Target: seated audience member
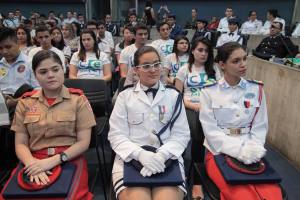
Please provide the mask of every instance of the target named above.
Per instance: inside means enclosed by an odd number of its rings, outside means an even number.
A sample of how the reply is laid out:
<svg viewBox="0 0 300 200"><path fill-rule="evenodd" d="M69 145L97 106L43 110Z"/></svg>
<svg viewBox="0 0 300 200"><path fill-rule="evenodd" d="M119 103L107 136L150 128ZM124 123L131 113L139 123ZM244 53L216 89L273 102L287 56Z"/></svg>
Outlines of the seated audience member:
<svg viewBox="0 0 300 200"><path fill-rule="evenodd" d="M159 54L152 46L143 46L137 50L134 56L134 69L139 77L139 81L135 84L121 92L117 99L112 113L110 119L110 129L108 135L108 139L116 155L113 166L112 175L113 184L117 199L124 200L128 199L133 200L147 199L182 200L186 194L185 183L176 186L167 184L164 186L146 186L128 187L124 185L124 163L134 160L139 162L142 166L141 175L145 177L150 177L159 173L165 173L166 167L165 162L170 159L178 159L181 171L176 175L185 179L184 167L182 155L187 146L190 137L189 129L183 102L179 100L179 106L182 106L182 110L176 113L176 120L172 127L167 128L160 136L156 135L165 125L169 121L174 110L177 99L181 94L173 88L165 87L163 83L159 81L161 74L162 67ZM155 153L141 147L147 145L157 149Z"/></svg>
<svg viewBox="0 0 300 200"><path fill-rule="evenodd" d="M228 20L234 17L233 14L233 9L231 7L227 7L225 13L225 17L223 17L220 21L218 25L217 31L221 32L222 33L226 33L230 30L228 29L229 27Z"/></svg>
<svg viewBox="0 0 300 200"><path fill-rule="evenodd" d="M76 17L74 17L74 13L72 11L68 11L67 14L67 18L64 19L62 23L62 25L67 24L67 23L70 24L75 21L76 23L77 21Z"/></svg>
<svg viewBox="0 0 300 200"><path fill-rule="evenodd" d="M80 30L83 30L85 27L85 16L83 14L79 13L77 18L78 20L78 22L80 26ZM80 35L79 33L78 37Z"/></svg>
<svg viewBox="0 0 300 200"><path fill-rule="evenodd" d="M64 39L66 45L70 47L71 51L72 54L77 51L78 51L79 47L79 37L76 37L71 24L64 24L62 27L63 40Z"/></svg>
<svg viewBox="0 0 300 200"><path fill-rule="evenodd" d="M110 55L114 48L114 43L113 38L111 32L107 31L105 27L105 22L103 21L99 21L98 23L97 21L97 26L98 36L97 34L98 42L101 43L102 43L110 48L110 52L104 52L107 53ZM104 49L99 48L104 51Z"/></svg>
<svg viewBox="0 0 300 200"><path fill-rule="evenodd" d="M196 7L195 9L194 7L191 11L191 18L186 22L185 29L194 29L198 28L196 27L198 16Z"/></svg>
<svg viewBox="0 0 300 200"><path fill-rule="evenodd" d="M128 46L121 51L119 62L120 68L120 77L127 77L124 85L128 85L136 82L138 78L134 72L131 68L133 67L133 56L137 49L142 47L146 44L148 36L148 30L145 24L138 24L133 30L134 33L135 43Z"/></svg>
<svg viewBox="0 0 300 200"><path fill-rule="evenodd" d="M69 191L68 198L76 200L89 200L93 199L93 195L89 192L88 185L88 173L87 164L83 154L89 147L91 135L91 129L96 123L88 101L81 90L75 89L69 89L64 86L64 74L62 62L58 55L52 51L48 50L41 50L33 57L32 66L35 76L42 89L25 93L17 106L14 119L11 128L15 133L15 148L16 154L19 159L25 166L25 176L28 176L30 182L40 185L46 185L50 182L49 177L52 173L51 170L56 167L65 163L70 162L76 166L74 177L78 177L71 185L72 189ZM48 197L44 196L44 199L48 199L53 196ZM15 170L13 176L17 176Z"/></svg>
<svg viewBox="0 0 300 200"><path fill-rule="evenodd" d="M3 20L3 24L6 28L7 27L15 29L19 26L20 22L18 18L15 17L13 12L8 12L8 13L7 17Z"/></svg>
<svg viewBox="0 0 300 200"><path fill-rule="evenodd" d="M79 23L77 22L72 22L71 24L74 34L75 32L75 37L79 37L81 32L81 27Z"/></svg>
<svg viewBox="0 0 300 200"><path fill-rule="evenodd" d="M283 36L281 32L282 32L283 24L280 22L273 22L270 28L270 36L267 37L263 39L253 53L256 56L265 59L269 59L273 56L280 58L283 58L288 56L291 57L295 57L295 56L298 52L298 46L295 46L290 39L290 38Z"/></svg>
<svg viewBox="0 0 300 200"><path fill-rule="evenodd" d="M28 55L30 50L33 48L34 48L29 30L23 25L21 25L16 29L17 37L17 42L20 50L26 55Z"/></svg>
<svg viewBox="0 0 300 200"><path fill-rule="evenodd" d="M6 102L9 108L15 107L18 101L18 98L23 94L16 94L17 90L22 86L26 84L34 88L39 86L33 74L31 67L30 59L22 52L21 52L17 43L17 36L15 30L7 27L0 28L0 53L3 57L0 61L0 90L6 98ZM21 92L27 92L26 91L19 91Z"/></svg>
<svg viewBox="0 0 300 200"><path fill-rule="evenodd" d="M186 35L186 32L182 29L180 25L176 24L176 16L173 14L169 14L167 19L167 23L169 24L171 30L170 34L170 38L173 39L175 39L177 36L182 35Z"/></svg>
<svg viewBox="0 0 300 200"><path fill-rule="evenodd" d="M50 31L52 39L52 45L58 49L62 51L65 57L65 65L68 66L71 58L72 52L71 53L71 48L65 44L65 43L62 32L61 32L60 28L56 27L55 27L50 30Z"/></svg>
<svg viewBox="0 0 300 200"><path fill-rule="evenodd" d="M223 154L240 162L239 164L245 164L247 165L256 163L262 159L266 153L266 149L264 147L268 130L268 119L265 95L263 89L263 84L257 81L243 79L247 69L247 54L241 45L235 42L231 42L225 44L219 48L216 58L220 67L224 73L224 77L215 83L206 85L201 91L200 95L201 111L199 116L203 129L205 137L204 145L207 149L205 161L206 170L209 177L213 181L220 191L220 195L221 199L231 200L250 199L263 199L282 200L281 190L278 184L274 183L246 184L248 183L238 184L229 184L225 179L216 163L215 158L218 154Z"/></svg>
<svg viewBox="0 0 300 200"><path fill-rule="evenodd" d="M230 18L228 21L228 30L230 30L226 33L223 33L218 39L216 46L217 47L221 46L226 43L231 42L237 42L241 44L243 44L243 39L244 41L243 35L242 37L238 31L239 22L237 18Z"/></svg>
<svg viewBox="0 0 300 200"><path fill-rule="evenodd" d="M209 39L207 40L211 40L211 33L206 29L208 21L204 19L197 19L196 24L196 30L192 39L192 41L198 37L202 36L203 37Z"/></svg>
<svg viewBox="0 0 300 200"><path fill-rule="evenodd" d="M282 30L281 32L284 36L285 34L285 20L279 17L281 16L278 14L278 10L276 9L270 9L269 11L268 9L267 15L267 19L264 24L260 32L261 34L265 35L269 35L270 33L270 28L272 24L272 22L278 22L282 23Z"/></svg>
<svg viewBox="0 0 300 200"><path fill-rule="evenodd" d="M220 73L217 67L214 67L214 63L213 48L208 39L203 37L197 37L191 44L191 48L188 63L181 67L178 72L176 76L175 82L175 86L179 91L183 93L184 103L188 120L190 130L191 138L191 154L193 163L190 164L193 166L193 173L192 180L193 184L192 191L192 199L204 199L204 193L202 189L202 182L200 177L197 172L195 164L204 164L205 149L203 145L204 140L204 136L201 124L199 120L199 112L201 112L200 93L202 87L208 83L214 82L220 78Z"/></svg>
<svg viewBox="0 0 300 200"><path fill-rule="evenodd" d="M129 25L132 25L130 26L135 27L138 23L137 18L137 14L135 12L131 12L129 15Z"/></svg>
<svg viewBox="0 0 300 200"><path fill-rule="evenodd" d="M300 35L300 24L299 22L296 26L296 27L293 32L292 35L292 37L299 37Z"/></svg>
<svg viewBox="0 0 300 200"><path fill-rule="evenodd" d="M133 28L130 26L125 26L123 30L123 41L117 44L115 48L115 54L117 61L118 65L121 63L119 63L121 51L127 47L128 46L132 45L134 42L134 37Z"/></svg>
<svg viewBox="0 0 300 200"><path fill-rule="evenodd" d="M87 29L82 32L80 38L80 50L74 53L71 59L69 67L70 68L69 75L71 79L81 78L82 79L102 79L106 81L110 81L112 76L111 71L111 63L107 56L104 52L100 51L98 47L97 42L96 36L92 30Z"/></svg>
<svg viewBox="0 0 300 200"><path fill-rule="evenodd" d="M170 25L165 22L161 22L157 27L158 33L159 31L160 39L154 40L151 44L151 46L155 47L155 48L160 50L163 54L165 56L166 56L172 53L174 42L174 40L172 39L170 39Z"/></svg>
<svg viewBox="0 0 300 200"><path fill-rule="evenodd" d="M42 50L50 50L56 53L60 58L63 64L64 70L65 71L66 71L65 62L65 57L62 51L53 46L52 47L51 38L50 30L45 26L40 26L36 28L36 35L37 41L40 45L40 47L33 48L29 53L29 57L32 61L33 56L38 52Z"/></svg>
<svg viewBox="0 0 300 200"><path fill-rule="evenodd" d="M257 12L255 11L250 11L248 17L248 21L247 21L243 23L240 30L242 34L260 34L260 31L262 27L262 22L259 20L257 20Z"/></svg>
<svg viewBox="0 0 300 200"><path fill-rule="evenodd" d="M112 23L112 18L110 14L107 14L105 18L105 27L107 31L111 32L112 36L119 36L119 26L116 24Z"/></svg>
<svg viewBox="0 0 300 200"><path fill-rule="evenodd" d="M207 28L209 31L216 31L218 27L219 23L219 21L217 17L214 16L210 19L212 20L208 23Z"/></svg>
<svg viewBox="0 0 300 200"><path fill-rule="evenodd" d="M166 70L167 77L167 83L171 85L174 85L176 75L179 69L187 63L189 58L189 54L190 44L188 38L185 36L177 36L174 42L173 52L171 54L167 55L165 59L165 63L164 70Z"/></svg>

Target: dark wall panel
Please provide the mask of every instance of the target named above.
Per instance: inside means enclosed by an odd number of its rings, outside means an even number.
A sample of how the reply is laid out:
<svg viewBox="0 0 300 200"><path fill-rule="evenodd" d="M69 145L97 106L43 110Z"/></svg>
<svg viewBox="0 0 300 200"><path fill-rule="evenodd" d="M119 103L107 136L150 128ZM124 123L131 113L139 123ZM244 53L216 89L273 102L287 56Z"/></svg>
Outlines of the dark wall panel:
<svg viewBox="0 0 300 200"><path fill-rule="evenodd" d="M0 12L4 14L8 14L6 12L13 11L17 8L19 8L24 16L26 17L30 17L30 13L33 11L37 11L46 15L47 16L49 11L52 10L56 12L56 14L60 13L64 13L65 17L66 16L66 12L70 10L75 11L78 13L85 13L85 4L83 3L69 3L71 4L65 3L30 3L26 2L28 3L0 3Z"/></svg>

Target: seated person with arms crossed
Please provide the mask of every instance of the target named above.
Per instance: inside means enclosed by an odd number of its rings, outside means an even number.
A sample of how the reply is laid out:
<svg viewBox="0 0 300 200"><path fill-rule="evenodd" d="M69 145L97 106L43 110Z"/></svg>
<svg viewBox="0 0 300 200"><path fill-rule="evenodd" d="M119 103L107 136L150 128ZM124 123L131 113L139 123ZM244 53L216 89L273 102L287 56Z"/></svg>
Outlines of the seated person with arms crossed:
<svg viewBox="0 0 300 200"><path fill-rule="evenodd" d="M271 24L270 31L270 36L267 37L262 40L253 53L256 56L267 60L274 56L279 58L283 58L288 56L291 57L295 57L295 56L298 52L298 46L295 46L291 40L287 37L281 34L284 25L280 22L274 22Z"/></svg>
<svg viewBox="0 0 300 200"><path fill-rule="evenodd" d="M152 46L144 46L137 50L134 56L134 69L139 77L139 81L134 85L129 86L118 95L110 120L110 130L108 136L112 148L116 153L112 174L113 183L117 198L121 200L133 200L138 199L149 200L153 199L176 200L182 200L186 191L184 182L176 186L157 186L147 187L143 186L135 187L129 187L124 185L125 176L124 175L124 164L133 160L139 161L143 167L139 173L143 176L148 177L158 173L164 173L166 169L165 161L171 159L175 159L179 161L180 168L178 176L185 178L184 168L182 155L189 141L190 137L189 129L185 111L182 100L177 104L177 99L181 94L173 88L166 87L159 81L162 68L160 57L158 52ZM175 103L183 109L177 113L176 120L172 127L168 127L161 135L155 135L169 122L174 111ZM157 148L156 152L147 151L141 147L145 145L151 146Z"/></svg>

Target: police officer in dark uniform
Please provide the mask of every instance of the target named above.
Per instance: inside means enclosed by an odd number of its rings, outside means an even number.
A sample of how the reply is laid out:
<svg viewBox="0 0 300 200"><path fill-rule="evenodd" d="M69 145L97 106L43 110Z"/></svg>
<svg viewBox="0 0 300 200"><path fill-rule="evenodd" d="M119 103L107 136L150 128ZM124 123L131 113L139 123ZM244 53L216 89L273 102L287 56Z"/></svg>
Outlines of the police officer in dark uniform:
<svg viewBox="0 0 300 200"><path fill-rule="evenodd" d="M271 24L270 31L270 36L264 38L258 46L253 53L254 55L263 59L268 59L272 57L273 56L281 58L288 57L286 56L294 57L298 52L298 46L295 46L291 40L287 37L283 36L281 33L283 26L284 25L280 22L274 22Z"/></svg>

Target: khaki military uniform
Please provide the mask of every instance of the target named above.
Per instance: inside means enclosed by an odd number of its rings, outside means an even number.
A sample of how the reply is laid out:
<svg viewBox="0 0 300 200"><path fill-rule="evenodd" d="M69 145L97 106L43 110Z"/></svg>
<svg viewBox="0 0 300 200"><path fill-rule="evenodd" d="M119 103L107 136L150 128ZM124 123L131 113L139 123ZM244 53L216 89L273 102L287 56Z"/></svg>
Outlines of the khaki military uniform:
<svg viewBox="0 0 300 200"><path fill-rule="evenodd" d="M18 103L13 123L11 129L16 132L16 134L29 134L29 147L31 151L39 150L44 148L60 146L69 146L73 144L77 141L77 132L86 129L90 128L96 124L92 110L86 97L78 91L73 91L63 86L63 87L59 95L50 107L41 90L36 90L31 93L24 96Z"/></svg>

